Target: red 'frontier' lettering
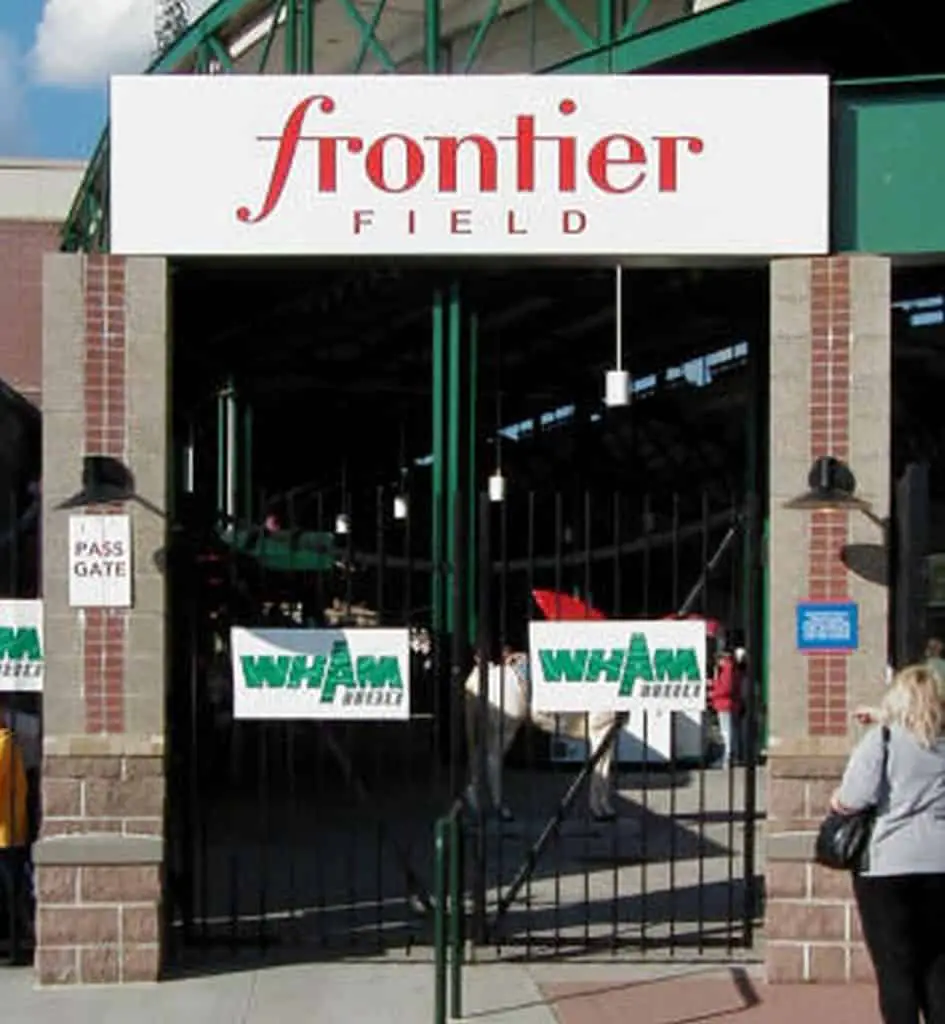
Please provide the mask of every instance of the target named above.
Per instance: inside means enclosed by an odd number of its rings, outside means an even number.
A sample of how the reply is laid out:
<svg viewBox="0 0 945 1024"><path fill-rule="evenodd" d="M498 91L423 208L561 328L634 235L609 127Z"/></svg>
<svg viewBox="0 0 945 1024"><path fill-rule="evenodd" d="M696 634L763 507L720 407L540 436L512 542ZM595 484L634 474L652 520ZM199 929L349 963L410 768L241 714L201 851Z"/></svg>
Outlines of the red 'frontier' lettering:
<svg viewBox="0 0 945 1024"><path fill-rule="evenodd" d="M261 136L259 141L279 143L265 196L256 214L245 204L235 211L239 222L256 225L271 216L279 206L302 142L314 143L316 162L315 189L322 194L337 193L342 153L363 155L359 161L361 174L378 191L389 194L406 194L431 177L439 194L458 193L461 155L467 151L476 157L477 191L481 194L497 193L503 161L513 159L515 191L530 194L540 187L535 177L539 145L555 148L555 184L541 183L561 194L575 194L582 178L596 190L611 195L629 194L642 187L654 168L657 191L671 194L679 189L680 153L701 154L706 146L700 137L683 134L661 134L644 141L628 133L616 132L600 137L582 151L580 141L575 135L538 133L534 114L515 114L515 133L491 138L480 133L415 137L394 131L370 140L356 135L302 133L312 107L328 118L337 112L336 100L326 95L312 95L299 102L289 115L280 136ZM574 99L564 98L557 106L562 118L572 117L579 109ZM511 157L504 156L503 144L510 144Z"/></svg>

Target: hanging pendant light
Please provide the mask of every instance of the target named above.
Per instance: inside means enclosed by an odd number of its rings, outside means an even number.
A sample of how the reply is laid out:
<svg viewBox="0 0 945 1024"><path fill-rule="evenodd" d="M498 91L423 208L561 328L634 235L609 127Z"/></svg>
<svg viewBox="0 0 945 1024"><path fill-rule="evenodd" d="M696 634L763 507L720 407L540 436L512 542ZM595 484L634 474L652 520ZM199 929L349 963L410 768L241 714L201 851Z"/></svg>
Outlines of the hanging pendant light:
<svg viewBox="0 0 945 1024"><path fill-rule="evenodd" d="M615 276L616 296L616 304L615 317L616 322L615 339L616 347L615 360L616 368L606 372L605 387L605 404L609 407L618 407L628 405L630 400L630 384L629 373L623 369L622 321L623 317L623 293L622 266L617 263Z"/></svg>
<svg viewBox="0 0 945 1024"><path fill-rule="evenodd" d="M400 452L400 479L399 488L393 499L393 516L396 521L405 521L408 516L409 506L407 494L407 473L405 436L403 425L401 425Z"/></svg>
<svg viewBox="0 0 945 1024"><path fill-rule="evenodd" d="M345 513L340 513L336 516L335 523L335 534L342 536L347 535L350 531L350 517Z"/></svg>
<svg viewBox="0 0 945 1024"><path fill-rule="evenodd" d="M501 400L501 349L497 366L496 407L496 467L488 482L488 492L490 503L500 503L505 500L506 492L506 480L502 472L502 423Z"/></svg>

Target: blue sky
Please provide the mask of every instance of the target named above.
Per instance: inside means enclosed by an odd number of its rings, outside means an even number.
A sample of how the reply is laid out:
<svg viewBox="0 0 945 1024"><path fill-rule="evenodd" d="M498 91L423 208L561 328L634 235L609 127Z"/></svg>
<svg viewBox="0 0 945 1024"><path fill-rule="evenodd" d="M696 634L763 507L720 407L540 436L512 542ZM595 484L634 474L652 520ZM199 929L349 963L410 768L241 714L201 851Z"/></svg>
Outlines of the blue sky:
<svg viewBox="0 0 945 1024"><path fill-rule="evenodd" d="M108 74L140 71L152 56L156 0L0 0L0 157L88 158L106 121ZM211 0L189 0L194 17L207 7Z"/></svg>
<svg viewBox="0 0 945 1024"><path fill-rule="evenodd" d="M89 155L105 122L106 88L102 82L76 87L39 81L30 65L45 0L1 0L0 5L0 75L0 84L7 86L0 94L0 101L7 109L0 121L0 156L29 156L83 158Z"/></svg>

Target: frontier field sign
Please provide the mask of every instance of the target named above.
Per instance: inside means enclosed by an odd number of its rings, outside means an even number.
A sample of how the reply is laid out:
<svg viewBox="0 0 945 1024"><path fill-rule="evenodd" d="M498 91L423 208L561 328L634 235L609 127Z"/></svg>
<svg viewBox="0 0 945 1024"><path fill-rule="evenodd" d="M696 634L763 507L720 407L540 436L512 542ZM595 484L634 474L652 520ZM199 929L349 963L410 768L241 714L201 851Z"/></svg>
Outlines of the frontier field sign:
<svg viewBox="0 0 945 1024"><path fill-rule="evenodd" d="M43 638L43 604L41 600L1 600L0 605L0 692L42 692L44 683L45 657Z"/></svg>
<svg viewBox="0 0 945 1024"><path fill-rule="evenodd" d="M234 718L265 720L321 719L326 720L408 720L410 715L410 689L408 631L404 629L249 629L238 627L231 631Z"/></svg>
<svg viewBox="0 0 945 1024"><path fill-rule="evenodd" d="M110 247L115 254L172 256L307 255L527 256L810 255L828 251L829 82L820 76L352 76L156 75L112 78L110 99Z"/></svg>
<svg viewBox="0 0 945 1024"><path fill-rule="evenodd" d="M530 623L530 662L535 710L555 713L646 710L701 711L706 707L706 624L696 621L645 621L560 621Z"/></svg>

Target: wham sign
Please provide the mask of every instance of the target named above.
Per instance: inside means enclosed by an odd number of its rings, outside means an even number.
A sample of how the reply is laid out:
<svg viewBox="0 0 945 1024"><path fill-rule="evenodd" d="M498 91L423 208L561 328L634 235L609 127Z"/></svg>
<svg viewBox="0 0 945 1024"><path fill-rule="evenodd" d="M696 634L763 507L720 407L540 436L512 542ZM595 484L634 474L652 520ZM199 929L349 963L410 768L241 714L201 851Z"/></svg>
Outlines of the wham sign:
<svg viewBox="0 0 945 1024"><path fill-rule="evenodd" d="M315 255L762 255L824 253L828 243L829 82L823 77L791 76L634 77L422 76L265 77L233 75L116 77L111 82L111 250L126 255L308 254Z"/></svg>

